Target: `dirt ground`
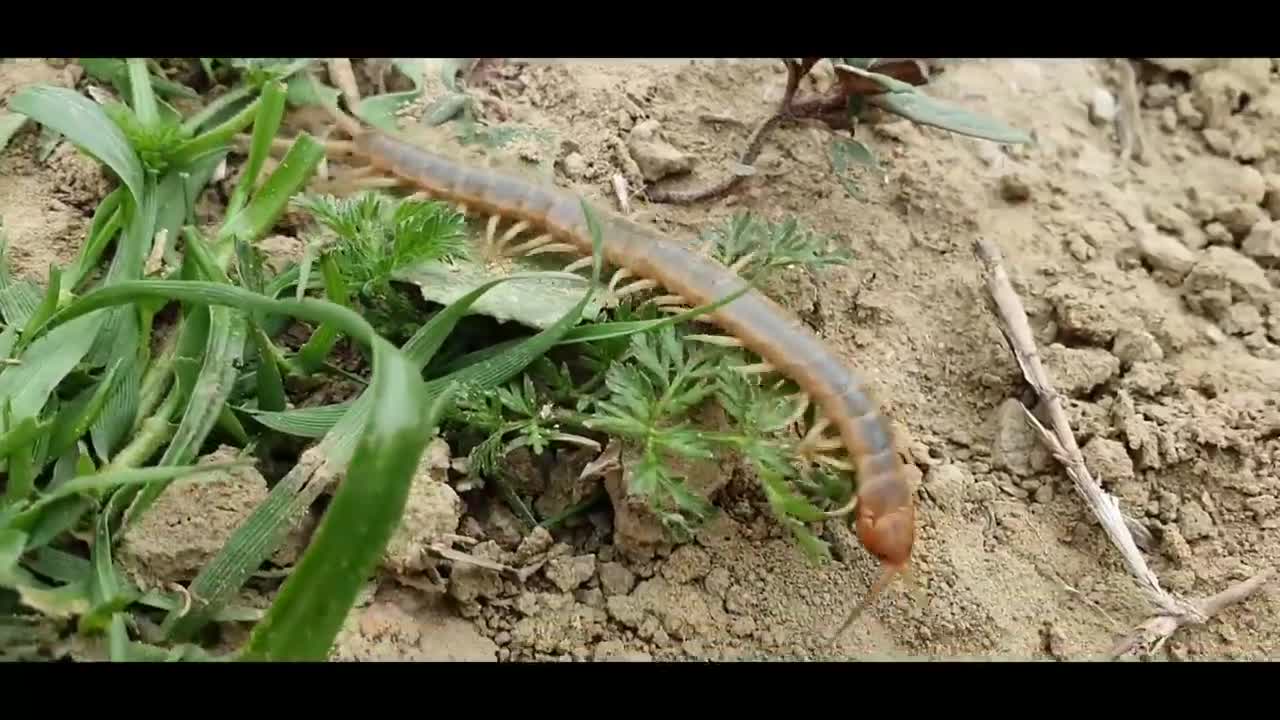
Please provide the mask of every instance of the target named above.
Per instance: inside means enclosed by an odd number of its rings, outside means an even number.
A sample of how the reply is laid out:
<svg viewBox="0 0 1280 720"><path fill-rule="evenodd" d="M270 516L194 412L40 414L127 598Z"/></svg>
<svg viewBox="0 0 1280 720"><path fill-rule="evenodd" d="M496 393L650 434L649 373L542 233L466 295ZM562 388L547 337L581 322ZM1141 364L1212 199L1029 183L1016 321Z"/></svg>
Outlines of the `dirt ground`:
<svg viewBox="0 0 1280 720"><path fill-rule="evenodd" d="M976 61L946 66L925 91L1032 133L1033 146L1004 147L891 118L859 130L886 172L861 171L856 198L833 178L827 153L832 133L820 125L787 125L771 135L751 177L726 198L690 206L654 205L632 197L633 217L687 238L746 208L774 221L789 215L840 240L856 257L850 267L789 275L776 296L820 332L874 388L915 461L919 528L914 574L892 586L832 649L824 641L866 591L879 569L846 528L826 528L839 562L810 563L770 516L760 491L727 476L716 501L724 511L688 545L655 544L621 501L592 513L570 529L523 535L505 505L447 482L448 446L434 445L382 580L351 618L336 655L339 659L626 660L983 658L1076 660L1098 657L1149 611L1142 596L1081 498L1024 422L1017 404L1021 375L1003 343L971 245L981 235L999 244L1092 471L1156 539L1146 559L1169 591L1201 598L1280 562L1280 87L1278 61L1158 60L1139 71L1141 158L1122 158L1123 75L1108 61ZM786 78L780 61L571 62L499 68L500 113L553 133L555 181L615 210L612 175L622 172L636 189L643 173L627 149L637 127L689 174L668 184L698 187L727 173L753 126L776 106ZM50 262L73 258L102 187L66 147L39 162L36 133L27 130L0 156L0 213L19 269L42 279ZM1280 648L1280 594L1273 585L1205 625L1181 630L1158 656L1163 659L1273 659ZM543 568L522 582L479 566L423 561L422 547L447 533L471 537L471 554L519 567L537 557ZM0 66L0 102L22 81L74 81L67 69L34 62ZM266 482L243 475L227 492L259 502ZM572 476L566 460L553 469L546 494L570 492L555 478Z"/></svg>

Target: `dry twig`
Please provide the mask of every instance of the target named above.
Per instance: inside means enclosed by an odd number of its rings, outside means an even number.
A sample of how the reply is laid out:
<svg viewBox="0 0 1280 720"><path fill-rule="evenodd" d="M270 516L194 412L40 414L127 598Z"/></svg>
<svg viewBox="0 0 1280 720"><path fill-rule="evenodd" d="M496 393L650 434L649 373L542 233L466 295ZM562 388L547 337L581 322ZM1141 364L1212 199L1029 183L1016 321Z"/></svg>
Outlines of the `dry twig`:
<svg viewBox="0 0 1280 720"><path fill-rule="evenodd" d="M1078 493L1083 497L1120 553L1127 567L1155 610L1155 616L1135 628L1112 649L1112 658L1127 655L1149 655L1157 651L1177 629L1185 625L1204 623L1225 608L1244 599L1261 588L1275 573L1271 568L1210 598L1188 600L1177 597L1162 588L1137 547L1116 499L1104 491L1091 476L1070 427L1065 412L1041 362L1023 306L1003 267L999 248L989 241L980 237L975 243L975 251L984 268L989 292L1003 325L1001 330L1024 376L1038 397L1037 413L1024 408L1025 417L1067 473ZM1047 417L1049 428L1036 416L1042 413Z"/></svg>

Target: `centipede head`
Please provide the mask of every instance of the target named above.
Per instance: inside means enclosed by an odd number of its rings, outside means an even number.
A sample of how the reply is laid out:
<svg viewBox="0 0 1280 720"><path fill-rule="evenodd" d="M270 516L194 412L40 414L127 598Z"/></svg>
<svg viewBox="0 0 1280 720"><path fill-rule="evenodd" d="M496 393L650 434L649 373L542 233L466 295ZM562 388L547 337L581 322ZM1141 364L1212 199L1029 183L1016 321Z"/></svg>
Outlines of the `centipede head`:
<svg viewBox="0 0 1280 720"><path fill-rule="evenodd" d="M863 546L886 566L905 567L909 562L915 539L915 510L912 503L895 504L886 510L874 503L863 500L858 505L855 516L855 528L858 537Z"/></svg>

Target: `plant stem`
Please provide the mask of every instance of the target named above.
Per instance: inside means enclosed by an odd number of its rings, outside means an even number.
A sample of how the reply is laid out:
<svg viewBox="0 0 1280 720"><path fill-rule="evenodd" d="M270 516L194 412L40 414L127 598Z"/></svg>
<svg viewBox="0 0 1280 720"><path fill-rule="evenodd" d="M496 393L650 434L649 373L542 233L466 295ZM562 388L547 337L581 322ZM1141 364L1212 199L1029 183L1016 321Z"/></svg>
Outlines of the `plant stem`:
<svg viewBox="0 0 1280 720"><path fill-rule="evenodd" d="M177 407L180 396L179 388L175 385L170 390L164 401L156 412L142 422L139 429L132 439L107 465L103 472L140 467L172 436L173 428L170 421Z"/></svg>

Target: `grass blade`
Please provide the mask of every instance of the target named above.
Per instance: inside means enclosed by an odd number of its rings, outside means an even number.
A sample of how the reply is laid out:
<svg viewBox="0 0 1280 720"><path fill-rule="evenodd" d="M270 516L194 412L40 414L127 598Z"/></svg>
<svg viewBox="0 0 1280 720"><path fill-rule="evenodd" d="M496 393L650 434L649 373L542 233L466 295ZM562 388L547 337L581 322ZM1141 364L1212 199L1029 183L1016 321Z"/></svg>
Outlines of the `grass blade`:
<svg viewBox="0 0 1280 720"><path fill-rule="evenodd" d="M40 124L56 131L112 170L128 188L136 203L144 196L144 173L140 160L122 131L97 104L72 90L49 85L34 85L24 88L9 99L9 108L26 116Z"/></svg>
<svg viewBox="0 0 1280 720"><path fill-rule="evenodd" d="M227 206L226 216L230 217L236 215L244 206L256 185L258 176L265 161L269 154L271 143L279 130L286 104L287 86L280 82L270 82L264 85L261 99L253 125L253 134L246 166Z"/></svg>
<svg viewBox="0 0 1280 720"><path fill-rule="evenodd" d="M299 135L277 169L267 180L248 205L224 224L219 234L219 242L236 238L252 243L266 233L286 210L289 199L303 188L325 156L325 147L306 133Z"/></svg>
<svg viewBox="0 0 1280 720"><path fill-rule="evenodd" d="M19 419L36 416L43 407L56 387L87 354L102 325L104 314L84 314L37 338L21 356L21 364L9 367L0 372L0 398L7 398L12 405L12 417Z"/></svg>
<svg viewBox="0 0 1280 720"><path fill-rule="evenodd" d="M255 628L241 659L250 660L316 661L325 659L362 586L373 572L401 518L411 484L428 436L452 397L448 390L439 394L424 417L420 407L424 386L416 368L401 354L386 343L378 345L383 357L370 389L374 409L354 453L351 466L302 559L284 585L265 618Z"/></svg>
<svg viewBox="0 0 1280 720"><path fill-rule="evenodd" d="M299 437L316 438L322 437L333 428L350 407L351 402L290 410L268 411L243 408L242 411L248 413L258 422L275 431Z"/></svg>
<svg viewBox="0 0 1280 720"><path fill-rule="evenodd" d="M184 167L210 154L225 148L231 141L235 135L251 125L258 113L259 100L254 100L232 117L215 127L179 145L173 152L171 163L178 167Z"/></svg>

